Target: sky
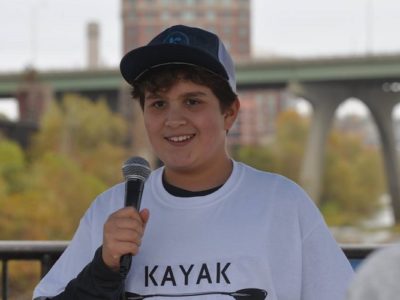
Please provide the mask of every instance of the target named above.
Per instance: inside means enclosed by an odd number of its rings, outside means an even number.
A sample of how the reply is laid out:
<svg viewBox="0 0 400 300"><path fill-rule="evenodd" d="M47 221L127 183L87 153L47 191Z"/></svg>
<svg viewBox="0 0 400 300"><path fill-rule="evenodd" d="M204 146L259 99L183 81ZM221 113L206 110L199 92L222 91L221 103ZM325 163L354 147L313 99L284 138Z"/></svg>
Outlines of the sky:
<svg viewBox="0 0 400 300"><path fill-rule="evenodd" d="M332 1L310 0L250 0L251 4L251 42L253 55L257 57L285 56L300 57L361 55L370 54L400 53L400 40L396 32L400 25L400 0L336 0ZM101 39L100 52L102 64L107 67L113 67L118 64L122 54L120 7L121 0L0 0L0 72L19 71L30 65L43 69L84 68L86 64L86 26L89 21L99 22Z"/></svg>
<svg viewBox="0 0 400 300"><path fill-rule="evenodd" d="M336 0L332 1L310 0L250 0L251 4L251 46L253 56L268 58L279 56L302 58L363 55L400 54L400 39L396 31L400 26L400 0ZM86 27L89 22L98 22L100 26L100 58L102 66L111 68L118 65L122 54L120 0L0 0L0 73L22 71L29 65L41 70L86 68Z"/></svg>

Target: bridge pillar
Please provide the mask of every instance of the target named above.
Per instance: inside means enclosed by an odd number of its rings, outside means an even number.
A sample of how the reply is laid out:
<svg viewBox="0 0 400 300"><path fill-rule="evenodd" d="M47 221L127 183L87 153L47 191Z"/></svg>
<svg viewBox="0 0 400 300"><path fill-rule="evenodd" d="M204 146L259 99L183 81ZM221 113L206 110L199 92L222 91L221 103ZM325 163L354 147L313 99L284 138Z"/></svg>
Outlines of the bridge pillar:
<svg viewBox="0 0 400 300"><path fill-rule="evenodd" d="M300 183L310 196L317 204L320 201L321 189L326 145L327 138L336 109L344 100L350 97L348 92L342 85L318 83L313 84L295 83L290 83L289 88L290 92L309 101L313 108L313 115L303 163L300 175Z"/></svg>
<svg viewBox="0 0 400 300"><path fill-rule="evenodd" d="M387 93L382 90L382 83L373 85L373 84L364 85L359 87L357 95L361 101L365 103L369 109L375 121L381 141L382 147L385 171L387 179L388 188L391 198L391 202L394 218L397 224L400 223L400 175L397 155L392 113L394 107L399 101L398 96L392 93Z"/></svg>
<svg viewBox="0 0 400 300"><path fill-rule="evenodd" d="M19 85L16 92L16 97L18 102L19 116L19 121L33 124L38 125L42 116L47 109L49 104L52 100L53 96L53 91L49 85L39 80L38 75L36 71L32 69L33 70L27 70L22 81Z"/></svg>

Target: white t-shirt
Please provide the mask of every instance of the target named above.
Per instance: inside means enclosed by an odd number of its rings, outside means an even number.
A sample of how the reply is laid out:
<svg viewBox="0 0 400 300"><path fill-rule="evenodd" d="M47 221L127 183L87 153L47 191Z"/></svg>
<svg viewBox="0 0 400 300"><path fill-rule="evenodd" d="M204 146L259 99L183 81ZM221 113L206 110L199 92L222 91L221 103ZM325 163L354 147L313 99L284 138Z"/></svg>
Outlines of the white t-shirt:
<svg viewBox="0 0 400 300"><path fill-rule="evenodd" d="M162 183L163 168L153 171L145 185L141 207L150 209L150 217L139 253L132 260L132 267L126 281L126 291L140 295L162 294L154 299L178 296L193 299L201 295L201 299L230 299L244 293L265 293L267 300L302 300L344 299L352 271L350 264L330 233L318 209L299 186L282 176L256 170L242 163L234 162L232 174L221 188L208 196L185 198L174 197L165 190ZM50 271L34 290L34 297L56 295L63 291L68 282L75 277L92 259L95 251L102 243L103 225L110 214L124 206L124 184L118 184L97 197L81 220L79 227L68 248Z"/></svg>
<svg viewBox="0 0 400 300"><path fill-rule="evenodd" d="M400 244L390 246L380 249L370 255L359 267L350 286L348 300L391 300L400 299L400 286L399 282L400 278Z"/></svg>

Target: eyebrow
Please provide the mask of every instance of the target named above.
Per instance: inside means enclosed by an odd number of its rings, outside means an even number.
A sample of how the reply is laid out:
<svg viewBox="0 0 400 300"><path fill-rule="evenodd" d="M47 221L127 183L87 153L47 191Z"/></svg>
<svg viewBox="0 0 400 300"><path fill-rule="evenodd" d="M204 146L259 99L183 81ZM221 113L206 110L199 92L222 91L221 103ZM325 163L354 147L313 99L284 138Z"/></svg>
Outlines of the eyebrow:
<svg viewBox="0 0 400 300"><path fill-rule="evenodd" d="M159 98L162 96L157 93L148 93L150 94L145 94L145 97L143 98L148 99L154 99Z"/></svg>
<svg viewBox="0 0 400 300"><path fill-rule="evenodd" d="M199 97L208 95L204 92L200 91L193 91L195 92L190 92L184 93L178 96L181 98L194 97ZM150 93L147 95L145 95L145 99L155 99L164 97L160 94L156 92L154 93Z"/></svg>
<svg viewBox="0 0 400 300"><path fill-rule="evenodd" d="M206 96L206 93L205 93L201 91L197 91L193 92L188 92L181 95L179 96L184 98L189 97L197 97Z"/></svg>

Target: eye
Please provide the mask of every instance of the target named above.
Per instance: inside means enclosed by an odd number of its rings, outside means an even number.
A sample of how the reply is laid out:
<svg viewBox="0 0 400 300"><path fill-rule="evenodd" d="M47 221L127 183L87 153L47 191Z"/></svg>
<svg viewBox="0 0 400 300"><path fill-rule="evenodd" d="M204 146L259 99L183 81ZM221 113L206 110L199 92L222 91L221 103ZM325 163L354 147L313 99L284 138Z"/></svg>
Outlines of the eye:
<svg viewBox="0 0 400 300"><path fill-rule="evenodd" d="M200 100L199 100L195 98L189 98L187 99L186 100L186 104L189 106L194 106L200 104Z"/></svg>
<svg viewBox="0 0 400 300"><path fill-rule="evenodd" d="M152 101L150 104L151 107L153 107L157 109L161 109L165 107L166 105L166 101L162 100L154 100L156 101Z"/></svg>

